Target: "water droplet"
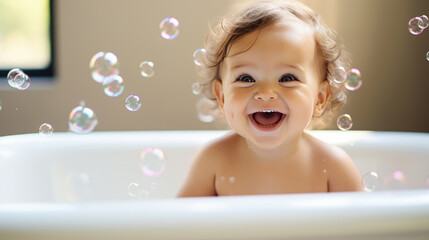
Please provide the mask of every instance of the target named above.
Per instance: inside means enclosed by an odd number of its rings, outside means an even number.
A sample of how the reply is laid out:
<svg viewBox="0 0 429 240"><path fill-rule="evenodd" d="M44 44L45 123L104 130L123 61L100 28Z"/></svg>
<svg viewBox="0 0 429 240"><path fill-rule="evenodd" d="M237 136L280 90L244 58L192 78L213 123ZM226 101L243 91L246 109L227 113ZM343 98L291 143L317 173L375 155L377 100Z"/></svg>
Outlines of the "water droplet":
<svg viewBox="0 0 429 240"><path fill-rule="evenodd" d="M231 183L235 183L236 180L235 177L229 177L229 182Z"/></svg>
<svg viewBox="0 0 429 240"><path fill-rule="evenodd" d="M165 168L165 155L163 151L161 149L157 148L146 148L140 155L141 163L142 167L141 168L143 173L148 176L155 177L160 175L164 172Z"/></svg>
<svg viewBox="0 0 429 240"><path fill-rule="evenodd" d="M336 70L334 74L334 80L333 78L334 82L335 82L339 84L344 83L345 79L346 71L344 67L340 66L336 69Z"/></svg>
<svg viewBox="0 0 429 240"><path fill-rule="evenodd" d="M424 29L428 27L429 25L429 20L427 16L426 15L422 15L420 18L422 19L422 22L418 21L418 24L420 28Z"/></svg>
<svg viewBox="0 0 429 240"><path fill-rule="evenodd" d="M152 77L155 73L154 69L154 65L153 62L149 61L144 61L140 63L140 67L141 75L144 77L148 78Z"/></svg>
<svg viewBox="0 0 429 240"><path fill-rule="evenodd" d="M94 55L90 61L89 67L91 72L92 77L96 82L101 83L103 82L104 78L113 76L119 74L119 64L117 56L113 53L109 52L99 52Z"/></svg>
<svg viewBox="0 0 429 240"><path fill-rule="evenodd" d="M39 128L39 134L43 136L48 136L52 135L53 131L53 127L49 124L47 123L43 123Z"/></svg>
<svg viewBox="0 0 429 240"><path fill-rule="evenodd" d="M207 51L204 49L196 49L198 50L194 51L193 56L195 65L199 66L203 66L207 61Z"/></svg>
<svg viewBox="0 0 429 240"><path fill-rule="evenodd" d="M116 97L120 95L123 91L124 90L123 79L119 75L115 75L115 76L106 77L103 81L103 88L106 95L110 97Z"/></svg>
<svg viewBox="0 0 429 240"><path fill-rule="evenodd" d="M214 112L216 107L216 104L212 101L204 97L198 101L196 106L197 108L197 115L200 121L205 122L207 123L212 122L215 120Z"/></svg>
<svg viewBox="0 0 429 240"><path fill-rule="evenodd" d="M73 109L70 113L69 118L69 127L71 131L77 133L82 134L92 132L95 127L98 123L97 117L96 116L92 109L82 106L78 106Z"/></svg>
<svg viewBox="0 0 429 240"><path fill-rule="evenodd" d="M354 91L360 88L362 84L361 74L359 70L355 68L352 69L346 73L344 86L345 86L346 89L350 91Z"/></svg>
<svg viewBox="0 0 429 240"><path fill-rule="evenodd" d="M179 27L179 21L175 18L171 17L173 18L166 18L162 20L160 24L161 36L165 39L169 40L174 39L178 36L179 32L178 25Z"/></svg>
<svg viewBox="0 0 429 240"><path fill-rule="evenodd" d="M364 190L368 192L372 192L378 189L378 188L380 184L380 180L378 174L375 172L371 171L363 175L362 178L361 182L363 187L364 187Z"/></svg>
<svg viewBox="0 0 429 240"><path fill-rule="evenodd" d="M352 129L351 128L353 124L351 116L348 114L342 114L344 115L340 115L337 119L337 125L340 130L346 131L350 129Z"/></svg>
<svg viewBox="0 0 429 240"><path fill-rule="evenodd" d="M132 95L128 96L125 102L125 104L126 108L130 111L136 111L140 108L142 103L141 102L140 97L136 95Z"/></svg>
<svg viewBox="0 0 429 240"><path fill-rule="evenodd" d="M194 82L192 85L192 90L193 94L198 95L202 92L202 85L198 82Z"/></svg>
<svg viewBox="0 0 429 240"><path fill-rule="evenodd" d="M421 18L420 17L416 17L411 19L410 20L408 24L408 28L411 34L416 35L418 35L423 32L424 29L419 26L423 26L425 24Z"/></svg>

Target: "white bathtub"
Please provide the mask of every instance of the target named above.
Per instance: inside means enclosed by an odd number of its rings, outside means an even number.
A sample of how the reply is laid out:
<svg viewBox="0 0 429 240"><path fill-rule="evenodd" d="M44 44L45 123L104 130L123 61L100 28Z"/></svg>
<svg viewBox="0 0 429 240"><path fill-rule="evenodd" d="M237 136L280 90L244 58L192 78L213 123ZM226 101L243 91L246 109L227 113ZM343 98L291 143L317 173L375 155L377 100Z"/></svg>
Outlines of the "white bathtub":
<svg viewBox="0 0 429 240"><path fill-rule="evenodd" d="M174 197L186 175L188 168L197 149L206 142L225 133L225 131L160 131L156 132L98 132L87 135L78 135L70 133L55 133L49 137L32 134L0 137L0 239L33 239L53 240L66 239L199 239L351 239L355 240L384 239L429 239L429 134L420 133L315 131L310 133L324 140L340 146L349 153L356 163L362 176L371 171L377 172L380 179L378 187L374 192L356 193L302 194L174 199ZM165 170L157 178L142 174L140 153L148 147L161 149L165 154Z"/></svg>

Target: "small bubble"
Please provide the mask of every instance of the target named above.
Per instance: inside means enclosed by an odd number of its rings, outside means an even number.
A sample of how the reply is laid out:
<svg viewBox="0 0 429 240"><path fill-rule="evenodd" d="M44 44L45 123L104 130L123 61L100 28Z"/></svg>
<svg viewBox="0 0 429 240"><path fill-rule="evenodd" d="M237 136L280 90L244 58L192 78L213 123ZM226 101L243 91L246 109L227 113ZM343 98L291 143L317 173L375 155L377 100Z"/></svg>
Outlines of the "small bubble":
<svg viewBox="0 0 429 240"><path fill-rule="evenodd" d="M353 124L351 116L348 114L342 114L344 115L340 115L337 119L337 125L340 130L346 131L350 129L352 129L351 128Z"/></svg>
<svg viewBox="0 0 429 240"><path fill-rule="evenodd" d="M23 73L19 73L19 74L15 76L14 82L18 83L22 83L21 84L16 86L17 89L22 90L26 90L30 85L30 79L27 74Z"/></svg>
<svg viewBox="0 0 429 240"><path fill-rule="evenodd" d="M15 69L10 70L7 75L7 79L10 86L16 88L16 87L21 85L23 83L21 82L15 82L15 80L22 80L21 78L15 79L15 78L18 74L23 73L23 71L17 68L13 68Z"/></svg>
<svg viewBox="0 0 429 240"><path fill-rule="evenodd" d="M161 149L157 148L147 148L140 154L141 164L141 168L143 173L148 176L155 177L160 175L164 172L165 168L165 155L163 151Z"/></svg>
<svg viewBox="0 0 429 240"><path fill-rule="evenodd" d="M144 77L148 78L152 77L155 73L154 69L154 65L153 62L149 61L144 61L140 63L140 67L141 75Z"/></svg>
<svg viewBox="0 0 429 240"><path fill-rule="evenodd" d="M418 21L418 24L420 28L424 29L428 27L429 25L429 20L427 16L426 15L422 15L420 18L422 19L422 22Z"/></svg>
<svg viewBox="0 0 429 240"><path fill-rule="evenodd" d="M424 29L419 26L424 26L425 24L421 18L419 17L415 17L411 19L410 20L408 24L408 28L410 33L414 35L418 35L423 32Z"/></svg>
<svg viewBox="0 0 429 240"><path fill-rule="evenodd" d="M214 102L204 97L198 101L196 106L197 108L197 115L200 121L208 123L211 122L213 122L215 119L214 113L215 109L216 106Z"/></svg>
<svg viewBox="0 0 429 240"><path fill-rule="evenodd" d="M128 96L125 102L125 104L126 108L130 111L136 111L140 108L142 103L141 102L140 97L136 95L132 95Z"/></svg>
<svg viewBox="0 0 429 240"><path fill-rule="evenodd" d="M0 112L2 109L2 101L0 99Z"/></svg>
<svg viewBox="0 0 429 240"><path fill-rule="evenodd" d="M140 187L138 183L133 182L128 185L128 194L132 197L137 197L139 192L139 189Z"/></svg>
<svg viewBox="0 0 429 240"><path fill-rule="evenodd" d="M98 52L91 58L89 66L91 73L92 78L96 81L96 82L101 83L103 82L104 78L113 76L119 74L119 64L117 56L113 53L109 52Z"/></svg>
<svg viewBox="0 0 429 240"><path fill-rule="evenodd" d="M364 190L368 192L372 192L379 188L380 182L380 180L378 174L375 172L371 171L363 175L362 178L361 182L363 187L364 187Z"/></svg>
<svg viewBox="0 0 429 240"><path fill-rule="evenodd" d="M123 91L124 90L123 79L118 75L114 75L116 76L106 77L103 81L103 88L106 95L110 97L116 97L120 95Z"/></svg>
<svg viewBox="0 0 429 240"><path fill-rule="evenodd" d="M360 88L362 84L361 74L359 70L355 68L352 69L346 73L344 86L345 86L346 89L350 91L354 91Z"/></svg>
<svg viewBox="0 0 429 240"><path fill-rule="evenodd" d="M162 20L160 24L161 36L165 39L169 40L174 39L178 36L179 32L178 25L179 27L179 21L175 18L171 17L173 18L166 18Z"/></svg>
<svg viewBox="0 0 429 240"><path fill-rule="evenodd" d="M39 128L39 134L43 136L48 136L52 135L53 131L53 127L49 124L47 123L43 123Z"/></svg>
<svg viewBox="0 0 429 240"><path fill-rule="evenodd" d="M236 180L235 177L229 177L229 182L231 183L235 183Z"/></svg>
<svg viewBox="0 0 429 240"><path fill-rule="evenodd" d="M208 62L206 61L207 57L207 51L204 49L198 49L193 53L194 63L195 65L200 66L204 65L205 62Z"/></svg>
<svg viewBox="0 0 429 240"><path fill-rule="evenodd" d="M429 50L426 54L426 58L428 62L429 60Z"/></svg>
<svg viewBox="0 0 429 240"><path fill-rule="evenodd" d="M194 82L192 85L192 91L194 95L199 95L202 91L202 85L198 82Z"/></svg>
<svg viewBox="0 0 429 240"><path fill-rule="evenodd" d="M346 71L344 67L340 66L336 69L336 70L334 74L334 80L333 78L334 82L335 82L339 84L344 83L345 79Z"/></svg>
<svg viewBox="0 0 429 240"><path fill-rule="evenodd" d="M82 134L91 132L95 127L98 123L97 117L96 116L92 109L82 106L78 106L73 109L70 113L69 118L69 127L71 131L77 133Z"/></svg>

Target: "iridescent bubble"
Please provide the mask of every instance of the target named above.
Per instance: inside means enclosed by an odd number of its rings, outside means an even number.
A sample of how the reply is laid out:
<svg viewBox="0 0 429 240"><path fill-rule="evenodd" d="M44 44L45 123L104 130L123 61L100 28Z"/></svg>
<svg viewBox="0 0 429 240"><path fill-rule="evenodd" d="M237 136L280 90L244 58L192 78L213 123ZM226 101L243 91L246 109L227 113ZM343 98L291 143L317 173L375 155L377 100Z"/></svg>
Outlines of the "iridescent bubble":
<svg viewBox="0 0 429 240"><path fill-rule="evenodd" d="M194 84L193 82L192 89L193 94L198 95L202 92L202 86L199 82L195 82Z"/></svg>
<svg viewBox="0 0 429 240"><path fill-rule="evenodd" d="M48 136L52 135L53 131L53 127L49 124L47 123L43 123L39 128L39 134L43 136Z"/></svg>
<svg viewBox="0 0 429 240"><path fill-rule="evenodd" d="M427 28L429 25L429 20L427 16L426 15L422 15L420 18L422 19L422 22L419 22L418 20L419 27L423 29Z"/></svg>
<svg viewBox="0 0 429 240"><path fill-rule="evenodd" d="M339 84L344 83L345 79L346 71L344 67L340 66L336 69L336 70L334 74L334 82L339 83Z"/></svg>
<svg viewBox="0 0 429 240"><path fill-rule="evenodd" d="M13 68L15 69L10 70L7 75L7 79L10 86L16 88L16 87L21 85L23 83L21 82L15 82L15 80L22 80L21 78L15 79L15 78L18 74L23 73L23 71L17 68Z"/></svg>
<svg viewBox="0 0 429 240"><path fill-rule="evenodd" d="M113 53L109 52L99 52L94 55L90 61L89 67L91 72L92 77L96 82L101 83L103 82L104 78L111 76L118 75L119 73L119 65L117 56Z"/></svg>
<svg viewBox="0 0 429 240"><path fill-rule="evenodd" d="M426 58L428 62L429 60L429 50L426 54Z"/></svg>
<svg viewBox="0 0 429 240"><path fill-rule="evenodd" d="M124 90L123 79L118 75L114 75L116 76L106 77L103 81L103 88L106 95L112 97L116 97L120 95L123 91Z"/></svg>
<svg viewBox="0 0 429 240"><path fill-rule="evenodd" d="M346 73L345 77L345 81L344 85L346 89L350 91L354 91L360 88L362 84L361 74L359 70L355 68L352 69Z"/></svg>
<svg viewBox="0 0 429 240"><path fill-rule="evenodd" d="M136 95L132 95L128 96L125 102L125 104L126 108L130 111L136 111L140 108L142 103L141 102L140 97Z"/></svg>
<svg viewBox="0 0 429 240"><path fill-rule="evenodd" d="M97 117L96 116L92 109L88 108L84 106L78 106L73 109L70 113L69 118L69 126L70 130L76 133L82 134L91 132L95 127L98 123Z"/></svg>
<svg viewBox="0 0 429 240"><path fill-rule="evenodd" d="M197 49L193 54L194 61L195 65L200 66L201 66L206 62L207 56L207 51L204 49Z"/></svg>
<svg viewBox="0 0 429 240"><path fill-rule="evenodd" d="M205 122L207 123L212 122L215 120L215 116L216 104L212 101L204 97L198 101L196 106L197 110L197 115L200 121Z"/></svg>
<svg viewBox="0 0 429 240"><path fill-rule="evenodd" d="M144 77L150 78L151 77L155 74L154 67L154 66L153 62L149 61L144 61L140 63L140 67L141 75Z"/></svg>
<svg viewBox="0 0 429 240"><path fill-rule="evenodd" d="M179 27L179 21L175 18L171 17L173 18L166 18L162 20L160 24L161 36L165 39L170 40L175 38L178 36L179 32L178 25Z"/></svg>
<svg viewBox="0 0 429 240"><path fill-rule="evenodd" d="M380 179L377 173L372 171L367 173L362 176L362 186L363 186L365 191L370 192L372 192L378 189L380 184Z"/></svg>
<svg viewBox="0 0 429 240"><path fill-rule="evenodd" d="M419 26L423 26L425 24L421 18L419 17L415 17L411 19L408 24L408 28L411 34L416 35L418 35L423 32L424 29Z"/></svg>
<svg viewBox="0 0 429 240"><path fill-rule="evenodd" d="M21 84L16 86L17 89L21 90L25 90L29 87L31 82L30 79L27 74L23 73L19 73L19 74L15 76L14 82L18 83L22 83Z"/></svg>
<svg viewBox="0 0 429 240"><path fill-rule="evenodd" d="M391 174L386 177L383 182L383 186L388 189L391 190L395 190L404 189L405 187L405 183L406 179L404 174L403 172L398 170L399 171L395 171Z"/></svg>
<svg viewBox="0 0 429 240"><path fill-rule="evenodd" d="M352 129L351 128L353 124L351 116L348 114L342 114L344 115L340 115L337 119L337 125L340 130L346 131L350 129Z"/></svg>
<svg viewBox="0 0 429 240"><path fill-rule="evenodd" d="M147 148L140 154L141 164L141 168L143 173L148 176L155 177L160 175L164 172L165 168L165 155L163 151L161 149L157 148Z"/></svg>

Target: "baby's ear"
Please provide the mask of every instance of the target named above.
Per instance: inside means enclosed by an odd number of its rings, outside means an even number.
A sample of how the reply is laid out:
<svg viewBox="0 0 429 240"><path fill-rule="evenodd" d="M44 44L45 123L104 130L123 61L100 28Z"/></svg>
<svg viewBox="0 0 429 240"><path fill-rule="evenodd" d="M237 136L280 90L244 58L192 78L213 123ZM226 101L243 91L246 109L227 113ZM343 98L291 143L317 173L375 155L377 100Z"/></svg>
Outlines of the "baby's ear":
<svg viewBox="0 0 429 240"><path fill-rule="evenodd" d="M217 79L213 81L213 86L212 84L213 91L215 94L217 100L222 111L224 110L224 96L222 84L221 80Z"/></svg>
<svg viewBox="0 0 429 240"><path fill-rule="evenodd" d="M313 112L313 116L321 116L327 104L331 94L331 87L328 81L323 81L319 88L319 90L316 101L315 106Z"/></svg>

